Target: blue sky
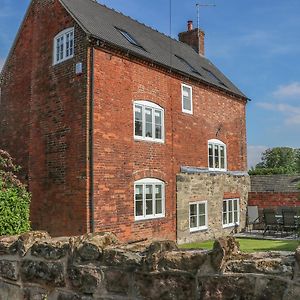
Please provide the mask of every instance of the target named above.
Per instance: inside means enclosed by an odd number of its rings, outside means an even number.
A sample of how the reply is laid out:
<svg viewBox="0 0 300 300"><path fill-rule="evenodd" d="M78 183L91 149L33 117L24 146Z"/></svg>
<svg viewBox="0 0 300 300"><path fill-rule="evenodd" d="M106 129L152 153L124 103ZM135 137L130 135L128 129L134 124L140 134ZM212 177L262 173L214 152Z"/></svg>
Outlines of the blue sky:
<svg viewBox="0 0 300 300"><path fill-rule="evenodd" d="M248 104L247 115L248 152L250 166L259 157L261 152L269 147L281 146L300 147L300 20L299 16L300 8L300 0L295 0L207 0L199 3L213 3L218 5L214 8L200 8L200 25L206 33L206 55L220 69L253 101ZM170 34L170 19L169 0L99 0L99 2L119 11L166 34ZM3 64L30 0L17 1L7 0L0 0L0 69ZM192 19L197 25L196 0L172 0L172 25L171 30L172 36L176 38L178 33L186 30L186 21Z"/></svg>

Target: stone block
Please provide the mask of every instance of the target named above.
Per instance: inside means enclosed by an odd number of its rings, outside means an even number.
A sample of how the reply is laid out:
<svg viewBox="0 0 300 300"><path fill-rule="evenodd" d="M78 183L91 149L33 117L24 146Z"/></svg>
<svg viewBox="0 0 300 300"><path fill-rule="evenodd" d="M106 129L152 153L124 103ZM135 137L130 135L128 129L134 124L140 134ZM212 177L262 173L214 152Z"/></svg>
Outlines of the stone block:
<svg viewBox="0 0 300 300"><path fill-rule="evenodd" d="M7 279L16 281L17 279L18 281L18 263L15 261L4 260L0 260L0 276Z"/></svg>
<svg viewBox="0 0 300 300"><path fill-rule="evenodd" d="M100 269L86 266L70 266L68 269L68 275L72 285L76 290L78 290L83 293L88 295L92 295L100 285L103 280L103 274L101 270Z"/></svg>
<svg viewBox="0 0 300 300"><path fill-rule="evenodd" d="M71 246L69 243L69 239L65 238L65 239L56 240L54 239L50 241L35 243L31 248L31 255L36 257L43 258L47 260L58 260L66 256L70 250Z"/></svg>
<svg viewBox="0 0 300 300"><path fill-rule="evenodd" d="M159 300L190 299L196 299L196 281L194 277L187 274L186 275L180 274L176 274L169 272L171 273L157 274L146 274L136 273L134 283L135 299Z"/></svg>
<svg viewBox="0 0 300 300"><path fill-rule="evenodd" d="M51 262L35 261L26 259L21 262L21 276L23 281L26 282L42 284L50 286L61 287L65 286L65 280L63 270L63 264L55 262Z"/></svg>

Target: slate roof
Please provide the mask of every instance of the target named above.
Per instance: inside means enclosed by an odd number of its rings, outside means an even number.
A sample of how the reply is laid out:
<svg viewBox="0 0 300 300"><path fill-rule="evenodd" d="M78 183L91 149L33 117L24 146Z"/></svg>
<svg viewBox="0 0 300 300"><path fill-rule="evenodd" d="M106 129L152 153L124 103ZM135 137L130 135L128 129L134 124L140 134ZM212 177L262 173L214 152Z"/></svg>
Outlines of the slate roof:
<svg viewBox="0 0 300 300"><path fill-rule="evenodd" d="M184 73L197 79L213 85L220 89L228 91L240 97L248 98L206 58L196 53L190 46L169 37L126 16L92 0L60 0L63 5L84 30L88 34L125 50L129 50L134 54L157 63ZM130 36L142 46L139 47L131 43L122 35L118 29L120 29L130 34Z"/></svg>
<svg viewBox="0 0 300 300"><path fill-rule="evenodd" d="M300 194L300 189L299 191L298 186L300 183L300 174L298 175L256 175L250 176L251 180L251 192L299 192Z"/></svg>

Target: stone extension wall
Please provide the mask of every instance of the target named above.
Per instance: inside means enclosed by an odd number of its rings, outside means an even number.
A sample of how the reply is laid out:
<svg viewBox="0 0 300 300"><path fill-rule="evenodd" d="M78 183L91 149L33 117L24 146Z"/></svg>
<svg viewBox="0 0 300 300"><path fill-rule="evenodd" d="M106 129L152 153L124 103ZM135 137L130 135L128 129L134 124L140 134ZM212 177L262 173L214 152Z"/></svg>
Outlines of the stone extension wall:
<svg viewBox="0 0 300 300"><path fill-rule="evenodd" d="M245 228L248 193L250 186L250 179L248 175L235 175L234 173L206 172L207 173L191 174L187 174L181 173L177 175L177 242L181 244L183 243L196 242L200 240L205 240L214 239L229 234L234 230L240 231ZM190 232L189 225L189 202L207 201L208 229L195 232ZM240 210L240 220L238 228L233 227L223 228L222 217L223 203L223 199L229 199L232 198L239 198Z"/></svg>
<svg viewBox="0 0 300 300"><path fill-rule="evenodd" d="M274 252L268 253L244 254L239 252L238 244L233 237L223 238L216 240L213 251L195 250L180 251L173 241L163 241L143 242L131 244L119 244L114 235L106 233L76 237L51 239L46 232L34 232L18 236L0 238L0 300L7 300L88 300L95 299L134 300L150 299L157 300L180 299L184 300L195 299L203 300L208 299L254 299L290 300L300 299L300 246L295 254Z"/></svg>

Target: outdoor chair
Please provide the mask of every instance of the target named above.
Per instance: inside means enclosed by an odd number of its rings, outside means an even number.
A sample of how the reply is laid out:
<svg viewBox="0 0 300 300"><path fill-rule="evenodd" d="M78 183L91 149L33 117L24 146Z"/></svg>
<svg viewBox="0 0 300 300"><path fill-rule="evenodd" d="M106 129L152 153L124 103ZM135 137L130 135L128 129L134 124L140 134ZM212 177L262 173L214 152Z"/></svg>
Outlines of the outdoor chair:
<svg viewBox="0 0 300 300"><path fill-rule="evenodd" d="M262 224L261 219L259 215L258 206L248 206L247 209L247 214L246 225L247 231L251 232L255 225Z"/></svg>
<svg viewBox="0 0 300 300"><path fill-rule="evenodd" d="M298 216L296 211L294 210L283 210L282 213L282 221L283 219L282 227L282 231L289 232L297 232L299 224L298 221Z"/></svg>
<svg viewBox="0 0 300 300"><path fill-rule="evenodd" d="M281 225L278 221L277 217L276 216L275 210L271 209L264 209L263 213L264 219L264 223L265 227L263 235L268 231L274 231L278 232L281 227Z"/></svg>

